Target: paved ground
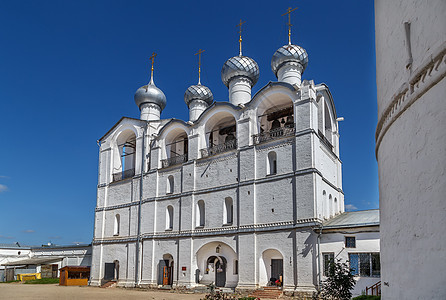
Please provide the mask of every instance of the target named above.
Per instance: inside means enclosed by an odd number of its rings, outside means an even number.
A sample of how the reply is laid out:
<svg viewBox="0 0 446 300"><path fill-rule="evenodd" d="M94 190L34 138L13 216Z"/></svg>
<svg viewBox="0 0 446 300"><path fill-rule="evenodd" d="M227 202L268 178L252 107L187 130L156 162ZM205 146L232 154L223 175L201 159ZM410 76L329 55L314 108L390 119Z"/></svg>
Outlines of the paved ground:
<svg viewBox="0 0 446 300"><path fill-rule="evenodd" d="M204 298L204 294L183 294L160 291L137 290L116 288L103 288L83 286L84 287L74 286L60 286L56 284L30 284L10 283L8 284L0 284L0 299L6 299L10 300L21 299L93 299L105 299L109 300L114 299L118 299L122 300L129 299L142 299L151 300L155 299L164 300L198 300Z"/></svg>

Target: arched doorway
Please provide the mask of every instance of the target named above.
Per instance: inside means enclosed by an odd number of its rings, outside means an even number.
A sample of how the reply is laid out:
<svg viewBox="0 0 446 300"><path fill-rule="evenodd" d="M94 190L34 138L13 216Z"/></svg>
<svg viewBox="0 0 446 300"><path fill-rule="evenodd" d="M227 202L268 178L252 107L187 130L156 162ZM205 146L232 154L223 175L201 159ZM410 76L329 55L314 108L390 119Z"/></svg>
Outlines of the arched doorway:
<svg viewBox="0 0 446 300"><path fill-rule="evenodd" d="M171 286L173 282L173 273L174 261L172 255L168 254L163 254L163 259L159 261L158 268L158 285L169 286Z"/></svg>
<svg viewBox="0 0 446 300"><path fill-rule="evenodd" d="M208 285L212 283L219 287L224 287L235 288L238 283L238 258L233 248L223 242L213 241L215 242L210 242L203 245L197 250L196 257L196 269L197 267L196 280L198 284Z"/></svg>
<svg viewBox="0 0 446 300"><path fill-rule="evenodd" d="M281 280L282 284L284 279L283 276L284 272L283 267L283 256L278 250L274 249L268 249L263 252L262 256L263 266L263 270L261 270L261 274L260 283L262 285L267 285L271 282L274 284L276 280Z"/></svg>
<svg viewBox="0 0 446 300"><path fill-rule="evenodd" d="M215 278L214 282L217 287L225 287L226 283L226 276L227 262L225 257L221 256L210 256L207 260L207 267L206 272L210 273L214 273Z"/></svg>

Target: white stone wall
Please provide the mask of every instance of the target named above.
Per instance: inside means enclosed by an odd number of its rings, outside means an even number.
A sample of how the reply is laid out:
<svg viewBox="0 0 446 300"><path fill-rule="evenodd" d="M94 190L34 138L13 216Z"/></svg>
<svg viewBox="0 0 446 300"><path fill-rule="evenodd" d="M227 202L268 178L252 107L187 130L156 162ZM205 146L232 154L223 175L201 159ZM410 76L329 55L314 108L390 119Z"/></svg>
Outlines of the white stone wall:
<svg viewBox="0 0 446 300"><path fill-rule="evenodd" d="M382 294L384 299L446 299L446 277L441 275L446 266L446 232L446 202L444 201L446 192L446 120L446 104L445 100L446 82L446 17L446 2L442 0L422 1L377 1L375 3L375 16L378 110L378 123L376 135L380 196L381 230ZM405 28L405 22L410 23L410 31Z"/></svg>
<svg viewBox="0 0 446 300"><path fill-rule="evenodd" d="M200 284L209 283L215 274L204 274L204 261L206 257L216 255L215 246L222 244L221 254L227 259L226 287L253 288L267 284L270 260L280 254L283 260L285 290L314 291L317 284L317 238L312 229L324 217L328 217L330 213L319 214L322 190L326 190L339 200L339 211L343 211L343 197L339 175L340 162L337 149L322 149L318 130L316 93L314 84L306 82L300 91L288 84L268 85L245 108L235 107L229 104L218 104L205 111L193 125L187 125L181 121L160 121L164 127L149 123L145 139L152 148L146 148L147 163L144 169L141 211L141 239L139 264L140 268L138 284L156 286L158 277L158 264L165 254L173 257L174 264L173 285L192 287L196 285L195 272L200 269ZM116 155L116 138L121 130L131 130L137 134L136 165L140 164L143 122L124 118L101 140L100 169L96 215L92 273L92 285L99 285L104 275L104 264L119 261L119 285L128 286L135 284L135 258L138 227L138 211L140 196L140 166L134 177L112 183L112 176ZM284 97L294 102L295 127L296 135L274 140L254 146L252 135L258 133L257 114L262 113ZM206 133L222 117L234 116L237 126L238 149L203 159L200 150L207 146ZM189 159L187 163L162 168L161 159L166 159L166 136L183 130L189 133ZM229 196L233 202L233 224L224 224L224 201ZM205 202L205 228L197 228L197 203L200 199ZM268 174L267 158L270 151L277 153L277 174ZM173 208L173 228L166 231L166 209L170 204ZM120 235L112 235L116 213L120 215ZM168 176L174 177L174 193L168 193ZM239 262L239 274L234 274L234 262L237 258Z"/></svg>

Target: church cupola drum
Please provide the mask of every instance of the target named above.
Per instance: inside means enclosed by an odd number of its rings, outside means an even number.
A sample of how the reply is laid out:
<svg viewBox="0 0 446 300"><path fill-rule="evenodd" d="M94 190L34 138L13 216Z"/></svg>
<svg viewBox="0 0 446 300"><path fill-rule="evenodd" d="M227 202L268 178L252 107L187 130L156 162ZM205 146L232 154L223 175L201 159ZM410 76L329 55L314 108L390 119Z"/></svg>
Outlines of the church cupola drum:
<svg viewBox="0 0 446 300"><path fill-rule="evenodd" d="M278 49L274 54L271 61L271 66L272 70L278 79L278 81L285 82L292 84L301 85L301 77L308 64L308 55L305 49L297 45L291 44L291 25L290 13L298 8L293 9L289 8L287 12L281 16L288 14L288 45L285 45Z"/></svg>
<svg viewBox="0 0 446 300"><path fill-rule="evenodd" d="M247 103L251 100L251 89L257 82L259 78L259 66L253 59L242 55L242 48L241 27L245 22L240 21L240 23L236 26L240 27L239 34L239 56L235 56L227 60L222 67L221 76L223 83L229 88L229 102L236 105Z"/></svg>
<svg viewBox="0 0 446 300"><path fill-rule="evenodd" d="M135 103L139 108L141 112L140 119L148 121L155 120L160 120L161 111L165 108L166 104L166 96L159 88L155 86L153 79L153 70L154 58L156 57L156 53L153 53L151 57L150 56L152 66L151 67L151 78L149 83L139 88L136 92L134 96Z"/></svg>

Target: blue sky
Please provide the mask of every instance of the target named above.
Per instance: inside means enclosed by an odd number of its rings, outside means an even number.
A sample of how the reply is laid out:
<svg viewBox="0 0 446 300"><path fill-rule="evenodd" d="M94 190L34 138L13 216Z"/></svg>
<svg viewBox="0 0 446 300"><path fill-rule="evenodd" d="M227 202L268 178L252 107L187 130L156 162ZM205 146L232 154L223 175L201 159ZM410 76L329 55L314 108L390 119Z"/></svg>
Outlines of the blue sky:
<svg viewBox="0 0 446 300"><path fill-rule="evenodd" d="M154 50L158 55L155 62L155 83L167 96L167 105L161 117L188 120L188 110L182 98L187 87L197 82L197 57L193 55L200 48L206 51L202 57L202 83L210 87L216 101L227 101L228 92L220 77L221 68L226 59L238 54L238 35L236 25L241 18L245 22L243 36L243 54L256 60L260 68L260 78L253 90L253 94L267 83L276 79L270 68L271 58L276 49L287 43L286 17L280 16L290 7L300 7L292 16L292 42L305 48L309 55L309 64L302 78L326 83L332 92L338 115L346 119L340 123L340 154L343 165L343 185L346 206L351 209L378 208L378 180L374 138L377 116L376 97L373 1L152 1L0 1L0 135L0 243L42 244L51 241L56 244L89 243L92 239L96 198L98 152L96 141L123 116L139 118L139 111L132 98L136 89L148 82L150 74L149 57Z"/></svg>

